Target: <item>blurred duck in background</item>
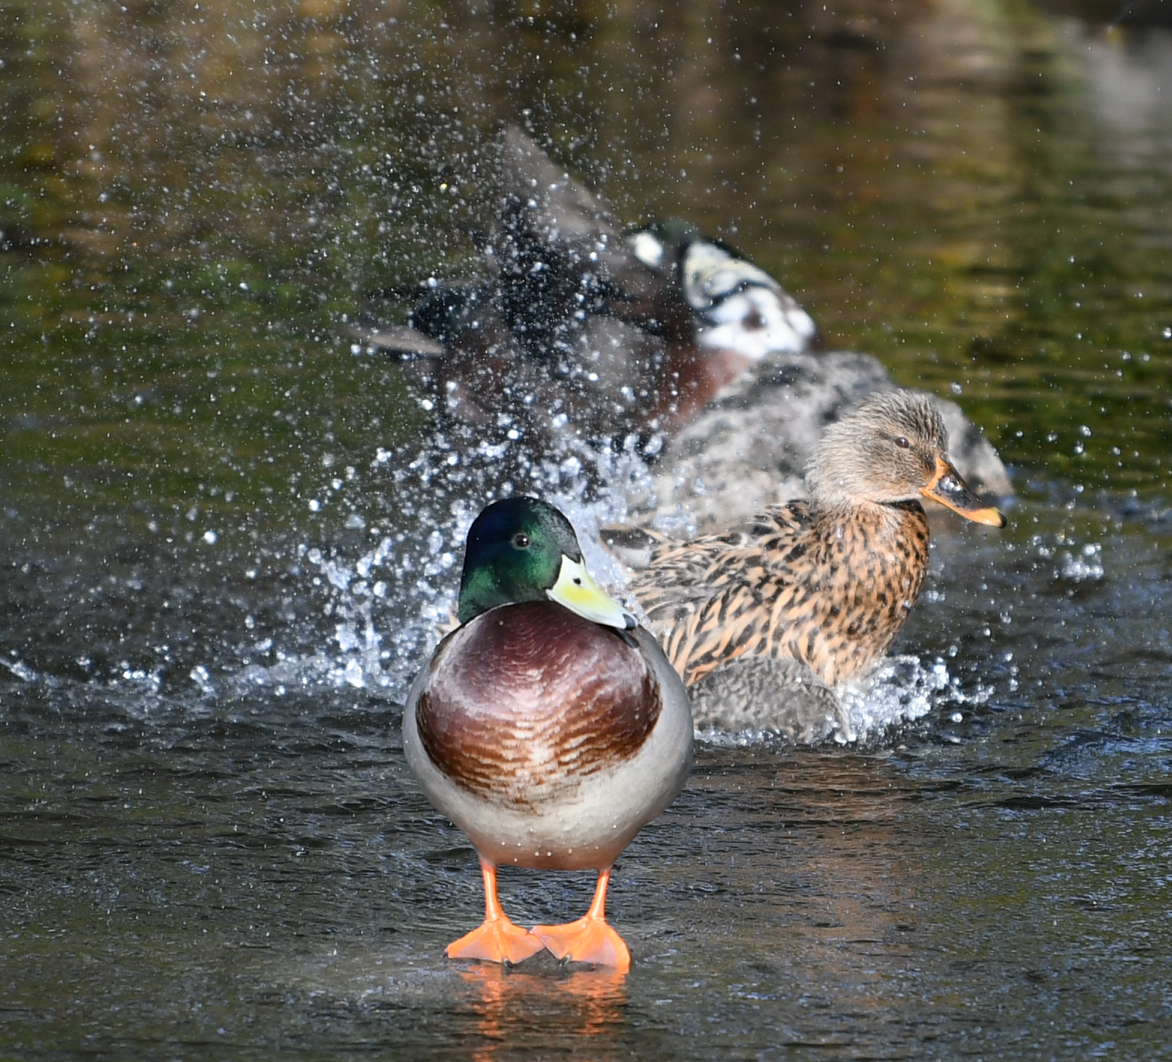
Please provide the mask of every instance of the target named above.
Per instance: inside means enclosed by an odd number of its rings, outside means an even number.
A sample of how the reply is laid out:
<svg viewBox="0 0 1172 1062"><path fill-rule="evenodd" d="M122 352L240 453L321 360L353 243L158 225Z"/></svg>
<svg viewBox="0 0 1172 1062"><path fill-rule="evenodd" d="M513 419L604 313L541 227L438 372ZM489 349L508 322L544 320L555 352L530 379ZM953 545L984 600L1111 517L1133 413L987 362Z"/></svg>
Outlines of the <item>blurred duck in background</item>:
<svg viewBox="0 0 1172 1062"><path fill-rule="evenodd" d="M624 234L607 205L559 167L517 126L507 126L497 144L498 207L483 241L484 275L472 281L445 284L432 278L415 296L405 325L350 324L358 349L379 349L401 360L405 373L449 423L471 426L478 440L506 433L540 455L570 438L613 442L636 436L654 456L654 483L626 499L638 522L667 514L703 530L728 525L779 501L804 496L803 470L824 432L872 393L897 387L877 358L852 352L813 352L815 322L772 276L684 221L669 221ZM1009 477L995 450L954 402L928 396L949 427L953 462L975 491L996 497L1013 494Z"/></svg>
<svg viewBox="0 0 1172 1062"><path fill-rule="evenodd" d="M350 330L356 341L400 357L409 376L455 420L482 425L496 424L502 414L541 442L566 429L592 438L672 432L692 418L720 389L773 350L803 351L817 332L812 320L772 277L683 222L671 222L625 236L605 204L552 162L521 129L509 125L499 143L500 204L484 242L485 277L452 285L432 282L416 300L404 325L352 324Z"/></svg>

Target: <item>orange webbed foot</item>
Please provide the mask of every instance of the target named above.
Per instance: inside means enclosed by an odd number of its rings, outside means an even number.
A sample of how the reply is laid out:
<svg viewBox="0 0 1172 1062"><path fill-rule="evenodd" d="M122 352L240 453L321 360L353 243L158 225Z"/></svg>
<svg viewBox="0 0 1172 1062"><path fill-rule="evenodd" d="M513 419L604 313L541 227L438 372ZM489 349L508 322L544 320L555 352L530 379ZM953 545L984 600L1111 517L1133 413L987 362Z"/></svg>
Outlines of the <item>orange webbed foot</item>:
<svg viewBox="0 0 1172 1062"><path fill-rule="evenodd" d="M483 878L485 899L485 920L479 927L450 944L446 950L447 957L455 959L474 959L513 964L520 963L540 951L544 946L540 940L511 921L504 913L497 896L496 866L482 857L480 864Z"/></svg>
<svg viewBox="0 0 1172 1062"><path fill-rule="evenodd" d="M632 965L629 950L619 934L604 919L589 915L568 924L553 926L535 926L530 933L559 959L596 964L613 968L619 973L627 973Z"/></svg>
<svg viewBox="0 0 1172 1062"><path fill-rule="evenodd" d="M446 955L453 959L478 959L502 963L517 964L539 952L545 946L541 940L505 917L486 920L476 929L447 946Z"/></svg>
<svg viewBox="0 0 1172 1062"><path fill-rule="evenodd" d="M620 974L626 974L631 966L630 953L625 943L616 931L608 925L605 919L605 902L611 871L609 867L599 872L593 899L587 914L576 922L555 926L535 926L531 933L558 958L610 967Z"/></svg>

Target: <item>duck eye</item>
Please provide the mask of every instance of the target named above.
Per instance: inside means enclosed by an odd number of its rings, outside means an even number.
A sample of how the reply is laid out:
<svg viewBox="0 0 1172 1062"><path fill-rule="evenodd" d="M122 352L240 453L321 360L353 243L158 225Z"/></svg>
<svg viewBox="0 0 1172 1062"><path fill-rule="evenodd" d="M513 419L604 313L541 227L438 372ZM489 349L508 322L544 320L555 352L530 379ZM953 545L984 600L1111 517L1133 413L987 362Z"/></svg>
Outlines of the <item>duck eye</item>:
<svg viewBox="0 0 1172 1062"><path fill-rule="evenodd" d="M522 532L519 532L514 535L512 541L515 546L519 548L527 548L531 542L529 536Z"/></svg>
<svg viewBox="0 0 1172 1062"><path fill-rule="evenodd" d="M905 437L895 437L894 442L896 446L902 449L910 449L910 441Z"/></svg>

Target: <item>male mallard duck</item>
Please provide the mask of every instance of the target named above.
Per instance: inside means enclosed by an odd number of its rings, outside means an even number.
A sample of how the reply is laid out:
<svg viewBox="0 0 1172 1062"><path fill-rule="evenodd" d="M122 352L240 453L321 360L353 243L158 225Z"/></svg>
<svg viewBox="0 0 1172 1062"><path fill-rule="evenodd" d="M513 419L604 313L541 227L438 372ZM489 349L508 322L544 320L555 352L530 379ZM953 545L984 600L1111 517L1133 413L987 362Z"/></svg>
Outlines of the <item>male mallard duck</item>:
<svg viewBox="0 0 1172 1062"><path fill-rule="evenodd" d="M518 963L545 947L558 957L628 969L631 957L623 940L605 921L605 897L612 864L642 826L659 814L682 789L690 766L693 725L685 688L655 640L589 578L574 530L560 510L534 498L518 497L492 503L476 518L468 534L458 610L459 627L443 639L410 690L403 718L406 760L432 804L467 833L478 853L485 886L485 923L447 947L448 956ZM567 925L519 928L506 917L497 898L496 867L502 864L562 870L597 869L595 897L585 917Z"/></svg>
<svg viewBox="0 0 1172 1062"><path fill-rule="evenodd" d="M828 429L814 450L805 475L810 499L768 509L746 531L704 536L679 545L664 541L652 546L645 567L635 573L632 587L672 662L691 688L697 720L702 725L781 727L803 740L818 739L826 708L838 705L832 689L861 674L884 654L904 622L920 590L928 559L929 528L920 498L929 498L972 521L1002 528L1003 514L978 502L948 459L948 435L941 417L926 396L914 391L877 392ZM796 695L809 709L795 721L781 701ZM612 544L621 544L621 533L609 532Z"/></svg>
<svg viewBox="0 0 1172 1062"><path fill-rule="evenodd" d="M772 277L684 223L669 223L625 237L607 205L559 168L518 128L510 125L501 138L499 164L502 196L484 248L487 278L451 287L430 279L404 326L353 327L352 334L364 343L399 354L416 383L435 394L439 407L457 420L493 427L502 413L513 424L547 437L565 429L599 437L649 431L671 433L693 416L722 387L771 350L801 351L816 331L812 320Z"/></svg>

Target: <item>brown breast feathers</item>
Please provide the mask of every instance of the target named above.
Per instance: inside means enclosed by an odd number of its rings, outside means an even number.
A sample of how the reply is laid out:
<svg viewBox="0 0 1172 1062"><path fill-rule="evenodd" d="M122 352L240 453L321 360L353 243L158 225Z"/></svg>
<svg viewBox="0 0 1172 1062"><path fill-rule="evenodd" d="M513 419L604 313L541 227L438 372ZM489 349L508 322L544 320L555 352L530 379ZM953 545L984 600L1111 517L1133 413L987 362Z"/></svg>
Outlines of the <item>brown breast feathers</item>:
<svg viewBox="0 0 1172 1062"><path fill-rule="evenodd" d="M658 686L641 653L615 631L592 623L554 603L511 604L484 613L451 634L434 657L415 712L420 739L431 761L448 777L474 793L507 805L534 805L562 797L585 778L634 755L651 733L662 707Z"/></svg>

